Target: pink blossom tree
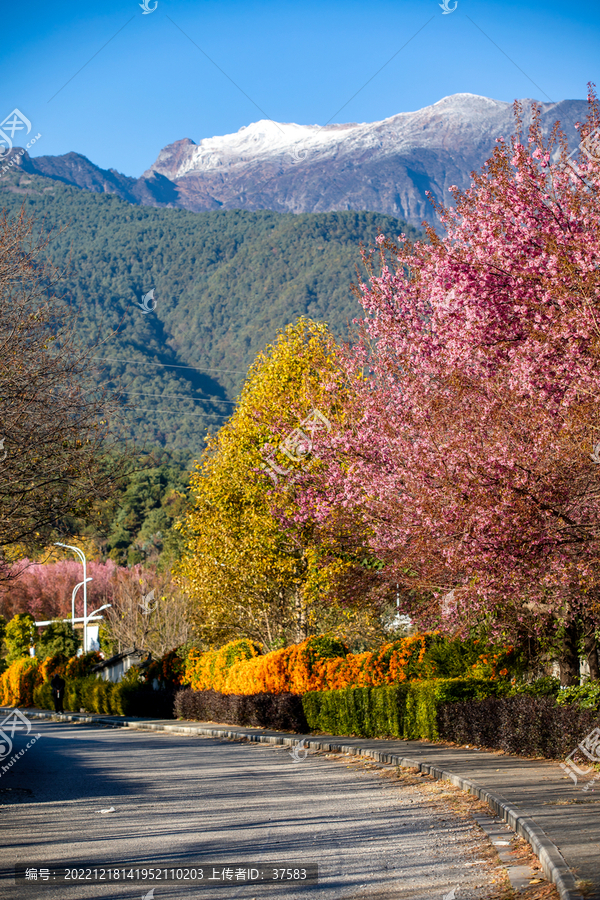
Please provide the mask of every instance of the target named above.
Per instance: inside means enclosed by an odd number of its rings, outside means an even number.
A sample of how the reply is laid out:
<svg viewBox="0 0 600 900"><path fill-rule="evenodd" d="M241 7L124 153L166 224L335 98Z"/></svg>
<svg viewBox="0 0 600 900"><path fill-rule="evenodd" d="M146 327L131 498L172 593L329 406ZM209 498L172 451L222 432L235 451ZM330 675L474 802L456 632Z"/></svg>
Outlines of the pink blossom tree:
<svg viewBox="0 0 600 900"><path fill-rule="evenodd" d="M72 592L74 588L82 579L82 565L75 560L66 559L51 563L33 563L25 558L13 567L21 573L0 586L0 612L8 619L19 613L29 613L39 620L58 618L66 618L71 616ZM110 560L105 563L94 561L88 562L87 571L92 580L88 585L88 612L112 601L114 589L114 578L118 567ZM83 616L83 594L80 588L76 598L76 616Z"/></svg>
<svg viewBox="0 0 600 900"><path fill-rule="evenodd" d="M567 163L567 144L557 124L548 142L543 139L536 108L527 139L523 138L517 105L517 134L509 141L499 138L494 154L463 195L454 188L456 207L438 209L446 233L441 239L429 228L429 241L409 246L402 235L396 243L379 236L377 250L362 253L370 277L357 288L365 313L360 341L346 352L345 363L351 390L344 418L352 424L322 437L317 452L321 462L297 489L297 519L315 521L330 542L332 531L354 543L357 563L366 548L383 568L355 569L355 594L368 586L375 594L401 588L403 610L422 624L457 633L484 624L492 635L544 634L561 627L563 683L577 679L577 637L584 636L593 676L600 675L594 633L600 621L599 468L595 445L600 442L600 366L600 153L594 154L594 139L600 120L595 94L590 86L588 120L581 125L582 151L575 169Z"/></svg>

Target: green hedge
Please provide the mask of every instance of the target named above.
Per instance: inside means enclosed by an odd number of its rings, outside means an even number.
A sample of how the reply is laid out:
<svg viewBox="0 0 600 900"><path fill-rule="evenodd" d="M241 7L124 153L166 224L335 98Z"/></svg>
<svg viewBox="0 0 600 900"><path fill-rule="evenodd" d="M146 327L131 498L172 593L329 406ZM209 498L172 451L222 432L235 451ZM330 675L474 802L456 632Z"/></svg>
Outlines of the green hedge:
<svg viewBox="0 0 600 900"><path fill-rule="evenodd" d="M361 687L319 692L315 691L304 694L302 698L302 705L310 730L338 734L353 734L366 737L385 735L399 737L403 734L405 701L408 689L408 685L387 685L379 687Z"/></svg>
<svg viewBox="0 0 600 900"><path fill-rule="evenodd" d="M64 709L76 712L83 708L90 712L104 714L125 715L124 708L124 701L128 692L123 689L127 686L98 679L94 675L70 680L66 684L64 700ZM41 708L54 709L50 683L45 682L34 690L34 705Z"/></svg>
<svg viewBox="0 0 600 900"><path fill-rule="evenodd" d="M53 709L54 707L50 682L47 681L33 689L33 702L34 706L43 709Z"/></svg>
<svg viewBox="0 0 600 900"><path fill-rule="evenodd" d="M485 680L452 678L400 684L306 693L302 698L304 712L311 731L371 737L394 737L408 740L420 739L439 740L437 707L442 703L481 699L503 693L507 690L503 683Z"/></svg>
<svg viewBox="0 0 600 900"><path fill-rule="evenodd" d="M142 686L132 681L124 680L118 683L103 680L93 675L67 680L63 707L67 711L79 712L82 708L91 713L108 715L143 716L157 716L163 718L173 718L174 694L170 691L155 691L148 687ZM54 710L50 683L46 682L34 689L33 700L36 707Z"/></svg>

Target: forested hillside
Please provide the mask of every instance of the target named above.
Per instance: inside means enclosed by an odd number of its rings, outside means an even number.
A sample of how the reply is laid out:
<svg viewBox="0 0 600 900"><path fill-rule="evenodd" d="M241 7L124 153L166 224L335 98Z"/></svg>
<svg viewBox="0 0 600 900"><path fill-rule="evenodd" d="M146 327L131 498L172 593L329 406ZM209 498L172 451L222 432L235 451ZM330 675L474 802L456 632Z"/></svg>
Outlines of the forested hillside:
<svg viewBox="0 0 600 900"><path fill-rule="evenodd" d="M45 230L52 229L48 255L66 272L59 289L78 307L81 340L84 346L98 345L93 355L97 380L121 391L124 407L112 412L122 431L142 447L161 446L183 457L195 456L201 450L206 429L219 427L229 415L246 372L255 355L284 326L303 315L328 322L335 333L341 335L359 308L349 289L356 276L360 242L371 243L378 233L417 235L412 227L386 216L364 212L344 212L296 215L232 210L201 213L134 206L113 195L89 193L40 176L15 171L0 180L0 201L10 215L17 215L22 206ZM153 288L155 295L147 300L148 313L140 307L141 298Z"/></svg>

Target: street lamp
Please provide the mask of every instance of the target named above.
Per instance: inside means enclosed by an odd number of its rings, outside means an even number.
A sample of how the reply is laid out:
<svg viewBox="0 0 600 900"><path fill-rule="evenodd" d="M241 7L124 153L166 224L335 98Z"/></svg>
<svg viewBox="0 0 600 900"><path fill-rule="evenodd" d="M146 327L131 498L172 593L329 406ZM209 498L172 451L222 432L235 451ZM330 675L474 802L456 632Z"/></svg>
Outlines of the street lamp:
<svg viewBox="0 0 600 900"><path fill-rule="evenodd" d="M105 604L88 615L84 620L84 635L88 634L87 633L87 622L95 615L101 611L112 606L112 604ZM84 653L87 652L87 646L84 641Z"/></svg>
<svg viewBox="0 0 600 900"><path fill-rule="evenodd" d="M72 593L72 621L74 624L75 616L75 597L78 590L85 582L79 582L75 587ZM93 578L89 577L86 580L87 583L93 580Z"/></svg>
<svg viewBox="0 0 600 900"><path fill-rule="evenodd" d="M83 574L84 578L83 582L84 608L83 645L85 649L87 643L86 639L87 611L87 572L86 567L87 563L85 555L81 549L77 547L59 542L55 542L56 546L64 547L71 550L77 554L82 562L83 566Z"/></svg>

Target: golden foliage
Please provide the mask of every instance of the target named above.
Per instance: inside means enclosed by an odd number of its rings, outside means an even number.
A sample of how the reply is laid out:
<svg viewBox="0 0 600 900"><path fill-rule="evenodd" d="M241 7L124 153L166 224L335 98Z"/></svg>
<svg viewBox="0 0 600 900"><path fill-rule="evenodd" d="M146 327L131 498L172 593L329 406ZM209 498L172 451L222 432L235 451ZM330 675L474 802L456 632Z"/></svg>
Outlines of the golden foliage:
<svg viewBox="0 0 600 900"><path fill-rule="evenodd" d="M29 707L33 705L33 690L37 683L39 661L31 657L23 657L13 662L0 676L0 705L9 706L20 706Z"/></svg>
<svg viewBox="0 0 600 900"><path fill-rule="evenodd" d="M300 643L262 655L258 655L257 648L248 641L231 642L219 650L189 654L183 679L195 690L215 690L225 694L290 693L301 694L305 692L400 683L409 679L417 679L435 674L430 663L425 665L425 655L434 637L435 632L426 632L385 644L376 652L336 655L330 650L336 643L326 639L312 637Z"/></svg>
<svg viewBox="0 0 600 900"><path fill-rule="evenodd" d="M194 607L193 620L198 634L209 645L239 636L249 636L271 647L304 637L319 625L310 614L310 604L327 594L327 567L320 566L317 578L311 529L293 524L293 475L319 465L316 457L308 457L301 462L286 457L276 448L316 409L328 418L337 414L330 397L340 394L340 374L336 361L334 341L325 324L303 319L283 330L274 343L258 356L251 368L233 416L217 434L207 439L207 447L191 478L192 509L179 526L184 536L185 550L177 573L191 595ZM291 470L274 492L273 478L265 470L266 457L270 455L278 470Z"/></svg>

